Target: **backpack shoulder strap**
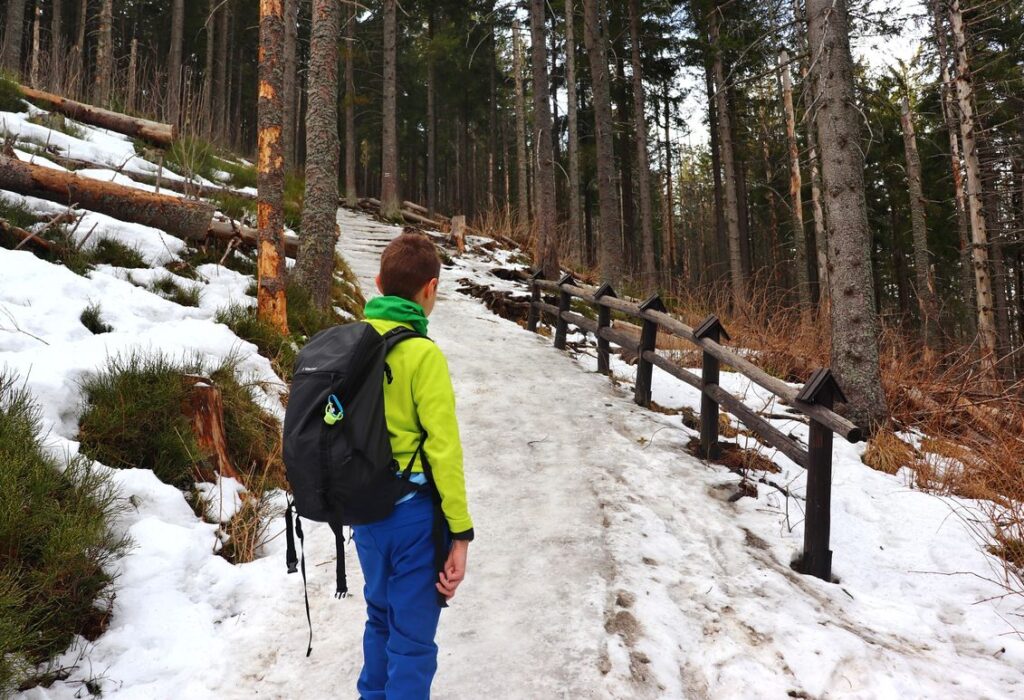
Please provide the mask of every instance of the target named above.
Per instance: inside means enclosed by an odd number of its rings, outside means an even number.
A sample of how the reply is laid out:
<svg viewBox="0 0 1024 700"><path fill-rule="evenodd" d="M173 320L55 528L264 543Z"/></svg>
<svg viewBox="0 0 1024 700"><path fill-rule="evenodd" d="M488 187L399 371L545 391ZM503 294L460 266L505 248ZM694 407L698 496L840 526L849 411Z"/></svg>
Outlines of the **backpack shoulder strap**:
<svg viewBox="0 0 1024 700"><path fill-rule="evenodd" d="M386 345L386 352L390 352L396 346L402 342L414 338L422 338L430 340L428 336L421 334L416 331L404 326L398 326L382 334Z"/></svg>

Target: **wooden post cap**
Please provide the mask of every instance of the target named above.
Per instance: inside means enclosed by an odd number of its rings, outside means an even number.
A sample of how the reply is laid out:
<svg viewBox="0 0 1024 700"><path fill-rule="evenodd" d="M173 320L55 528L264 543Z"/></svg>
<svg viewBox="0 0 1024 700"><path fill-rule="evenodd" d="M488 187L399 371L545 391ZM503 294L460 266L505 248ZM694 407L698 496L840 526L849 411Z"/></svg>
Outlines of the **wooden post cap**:
<svg viewBox="0 0 1024 700"><path fill-rule="evenodd" d="M558 280L558 286L567 284L575 286L576 282L574 278L571 273L567 273Z"/></svg>
<svg viewBox="0 0 1024 700"><path fill-rule="evenodd" d="M603 282L597 289L594 294L594 298L597 299L606 296L617 298L617 294L611 285L607 282Z"/></svg>
<svg viewBox="0 0 1024 700"><path fill-rule="evenodd" d="M694 335L697 339L701 339L712 336L716 330L721 338L731 339L729 335L723 327L719 318L715 314L711 314L700 323L693 331Z"/></svg>
<svg viewBox="0 0 1024 700"><path fill-rule="evenodd" d="M666 307L658 294L654 294L640 303L638 308L642 311L646 311L650 310L652 311L667 312L667 307Z"/></svg>
<svg viewBox="0 0 1024 700"><path fill-rule="evenodd" d="M798 393L795 399L810 404L816 404L829 395L833 400L845 403L847 399L837 381L829 368L819 368L813 372L811 376Z"/></svg>

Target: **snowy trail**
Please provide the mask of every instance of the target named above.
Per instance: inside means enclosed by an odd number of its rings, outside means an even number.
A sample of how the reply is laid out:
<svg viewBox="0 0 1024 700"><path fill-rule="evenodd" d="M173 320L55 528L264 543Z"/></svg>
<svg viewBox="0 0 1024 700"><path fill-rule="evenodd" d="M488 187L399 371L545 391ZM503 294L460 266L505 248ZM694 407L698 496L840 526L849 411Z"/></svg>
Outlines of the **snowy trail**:
<svg viewBox="0 0 1024 700"><path fill-rule="evenodd" d="M686 455L682 448L689 435L668 417L637 409L626 392L551 349L550 342L491 314L478 301L456 292L460 276L482 277L491 265L468 257L442 273L441 299L430 322L431 334L448 356L456 389L471 507L479 537L470 550L468 578L450 610L443 612L439 640L442 655L434 692L437 698L569 698L930 697L1012 697L1020 692L1022 645L990 638L949 601L919 609L921 591L890 589L866 576L865 590L835 586L794 574L787 565L802 532L783 532L780 513L756 499L728 502L738 478ZM346 696L360 665L361 597L332 601L332 566L311 567L315 637L313 657L303 658L303 611L297 576L275 591L267 630L291 630L273 637L262 654L241 651L229 666L245 671L214 690L222 696L300 697ZM370 294L381 248L399 231L343 210L338 213L343 235L339 246ZM332 551L328 529L318 527L311 538L314 563L326 561ZM361 585L353 551L348 552L357 591ZM869 530L877 515L869 514L857 526ZM926 520L917 534L925 541L932 523Z"/></svg>

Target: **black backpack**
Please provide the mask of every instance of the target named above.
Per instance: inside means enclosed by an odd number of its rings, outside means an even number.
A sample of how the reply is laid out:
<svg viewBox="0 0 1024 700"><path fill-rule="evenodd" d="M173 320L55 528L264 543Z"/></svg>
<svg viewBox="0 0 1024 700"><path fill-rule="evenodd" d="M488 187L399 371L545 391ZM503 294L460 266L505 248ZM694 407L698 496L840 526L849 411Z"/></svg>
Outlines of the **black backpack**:
<svg viewBox="0 0 1024 700"><path fill-rule="evenodd" d="M343 527L374 522L387 518L400 498L413 491L425 488L409 481L412 466L423 447L423 439L409 463L401 472L392 454L384 409L383 382L394 379L386 362L387 353L404 340L427 337L400 325L382 336L368 323L358 322L329 328L315 335L299 353L295 366L283 428L283 457L293 497L286 506L287 572L294 573L299 562L295 551L293 529L303 548L301 568L305 589L304 539L299 517L330 524L335 536L337 555L337 598L348 594L345 570ZM422 461L430 484L434 483L424 453ZM305 606L309 620L308 593Z"/></svg>

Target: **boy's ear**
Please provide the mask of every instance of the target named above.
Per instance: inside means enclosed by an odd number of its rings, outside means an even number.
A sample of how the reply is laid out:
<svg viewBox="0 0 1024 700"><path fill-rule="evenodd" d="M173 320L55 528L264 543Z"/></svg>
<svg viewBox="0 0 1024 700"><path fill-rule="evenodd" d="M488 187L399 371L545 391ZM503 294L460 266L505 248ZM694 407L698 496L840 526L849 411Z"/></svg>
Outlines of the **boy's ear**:
<svg viewBox="0 0 1024 700"><path fill-rule="evenodd" d="M381 283L381 278L379 274L375 277L375 282L377 290L383 295L383 291Z"/></svg>

